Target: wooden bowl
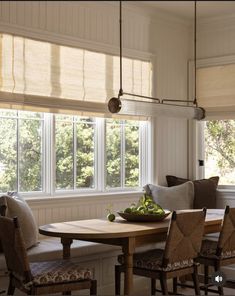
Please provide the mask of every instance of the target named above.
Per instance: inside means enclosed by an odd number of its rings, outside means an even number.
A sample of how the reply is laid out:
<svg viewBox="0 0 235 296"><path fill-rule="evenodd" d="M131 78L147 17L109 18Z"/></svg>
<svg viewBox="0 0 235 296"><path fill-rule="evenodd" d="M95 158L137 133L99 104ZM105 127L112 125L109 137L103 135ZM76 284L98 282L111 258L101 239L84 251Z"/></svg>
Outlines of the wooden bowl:
<svg viewBox="0 0 235 296"><path fill-rule="evenodd" d="M128 221L135 222L154 222L163 221L171 212L167 210L165 210L165 214L164 215L159 217L158 215L150 214L137 214L131 213L117 212L122 218Z"/></svg>

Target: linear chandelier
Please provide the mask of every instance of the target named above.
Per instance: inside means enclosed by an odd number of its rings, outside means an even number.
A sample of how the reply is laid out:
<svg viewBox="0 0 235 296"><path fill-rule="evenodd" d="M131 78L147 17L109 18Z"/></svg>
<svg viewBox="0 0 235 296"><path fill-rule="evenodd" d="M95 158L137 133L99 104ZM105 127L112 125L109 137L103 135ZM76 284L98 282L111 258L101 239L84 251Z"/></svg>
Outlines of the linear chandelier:
<svg viewBox="0 0 235 296"><path fill-rule="evenodd" d="M118 96L110 99L108 103L108 108L111 113L117 113L123 115L147 116L156 117L160 116L177 117L200 120L205 118L205 110L198 106L196 95L196 30L197 8L196 10L197 1L195 1L194 10L194 71L195 79L194 100L185 100L163 99L125 92L123 91L122 82L122 1L120 1L119 12L119 23L120 45L120 86ZM130 97L142 98L146 100L144 101L140 100L131 98Z"/></svg>

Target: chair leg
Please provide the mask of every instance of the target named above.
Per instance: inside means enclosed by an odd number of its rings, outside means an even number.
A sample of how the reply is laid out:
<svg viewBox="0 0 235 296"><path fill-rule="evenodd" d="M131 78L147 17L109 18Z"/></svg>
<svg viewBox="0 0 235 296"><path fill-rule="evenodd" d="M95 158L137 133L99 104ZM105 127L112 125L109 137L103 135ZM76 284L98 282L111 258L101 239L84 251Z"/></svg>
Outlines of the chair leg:
<svg viewBox="0 0 235 296"><path fill-rule="evenodd" d="M205 295L208 295L208 285L207 287L208 283L208 278L209 272L208 271L209 269L207 265L204 265L204 279L205 291Z"/></svg>
<svg viewBox="0 0 235 296"><path fill-rule="evenodd" d="M121 285L121 272L120 265L115 265L115 295L120 295Z"/></svg>
<svg viewBox="0 0 235 296"><path fill-rule="evenodd" d="M151 278L151 295L155 295L156 291L156 280L157 279Z"/></svg>
<svg viewBox="0 0 235 296"><path fill-rule="evenodd" d="M164 273L162 275L161 273L160 280L160 282L163 296L164 295L168 295L168 293L167 282L166 277Z"/></svg>
<svg viewBox="0 0 235 296"><path fill-rule="evenodd" d="M201 295L200 292L199 282L198 277L198 267L196 266L194 266L194 271L192 275L194 286L195 291L195 295Z"/></svg>
<svg viewBox="0 0 235 296"><path fill-rule="evenodd" d="M12 276L10 276L9 279L9 283L7 295L14 295L15 287L12 282Z"/></svg>
<svg viewBox="0 0 235 296"><path fill-rule="evenodd" d="M90 295L97 295L97 281L95 280L91 280Z"/></svg>
<svg viewBox="0 0 235 296"><path fill-rule="evenodd" d="M222 286L218 286L218 289L219 295L224 295L223 287ZM216 272L220 270L220 265L218 262L217 265L216 263L214 267L215 271Z"/></svg>
<svg viewBox="0 0 235 296"><path fill-rule="evenodd" d="M173 294L177 294L177 277L176 277L174 278L173 279Z"/></svg>

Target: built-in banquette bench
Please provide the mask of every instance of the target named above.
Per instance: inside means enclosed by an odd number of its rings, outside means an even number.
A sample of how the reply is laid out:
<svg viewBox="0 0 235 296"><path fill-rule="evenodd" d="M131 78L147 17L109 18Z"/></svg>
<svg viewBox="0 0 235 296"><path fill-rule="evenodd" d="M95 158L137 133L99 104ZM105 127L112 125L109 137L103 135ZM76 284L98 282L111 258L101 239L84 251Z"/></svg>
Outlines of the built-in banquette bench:
<svg viewBox="0 0 235 296"><path fill-rule="evenodd" d="M71 258L77 262L79 262L81 266L85 266L94 269L95 278L97 279L99 289L104 293L108 292L112 289L114 278L114 266L116 262L117 255L121 253L121 249L118 247L106 245L83 241L74 240L71 246ZM31 262L38 261L44 261L58 259L62 258L62 245L58 238L46 238L40 240L37 245L29 249L28 252L29 259ZM0 257L0 285L1 289L7 289L8 281L7 270L4 256L1 252Z"/></svg>
<svg viewBox="0 0 235 296"><path fill-rule="evenodd" d="M136 195L129 197L123 195L123 197L109 197L109 202L101 198L91 199L61 199L54 202L52 200L38 201L27 201L34 216L37 226L56 222L67 221L72 221L82 219L87 219L105 217L107 204L112 202L114 211L120 209L125 208L137 199ZM71 258L77 262L82 266L93 268L95 277L97 281L98 293L104 295L109 295L114 293L114 267L117 262L117 257L121 252L121 248L116 246L107 245L83 241L74 240L71 246ZM48 237L39 235L38 243L34 246L28 249L28 254L30 262L37 261L52 260L62 258L62 245L59 238ZM8 278L5 260L3 253L0 253L0 290L7 290L8 284ZM141 285L141 279L139 276L137 285ZM18 293L16 290L16 296Z"/></svg>

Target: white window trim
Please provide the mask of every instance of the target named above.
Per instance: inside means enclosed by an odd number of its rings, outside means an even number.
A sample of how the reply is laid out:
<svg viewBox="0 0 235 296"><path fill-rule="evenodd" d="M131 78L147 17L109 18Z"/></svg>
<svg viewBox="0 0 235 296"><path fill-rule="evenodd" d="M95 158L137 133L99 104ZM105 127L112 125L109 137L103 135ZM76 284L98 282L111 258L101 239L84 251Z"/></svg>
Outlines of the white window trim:
<svg viewBox="0 0 235 296"><path fill-rule="evenodd" d="M106 181L105 156L105 118L96 118L95 147L95 183L95 188L83 188L75 190L56 190L55 181L55 164L56 166L55 157L55 116L52 114L44 113L43 128L44 133L43 142L43 171L43 191L39 192L20 192L27 199L40 199L44 200L46 198L66 198L84 196L89 196L89 197L113 194L124 193L128 194L142 192L142 187L148 182L152 182L152 174L153 170L152 165L152 128L153 122L149 121L145 123L140 122L140 176L142 176L139 187L106 188L105 179Z"/></svg>
<svg viewBox="0 0 235 296"><path fill-rule="evenodd" d="M205 149L204 140L204 122L194 121L192 125L192 129L194 141L193 146L193 154L192 152L193 160L193 179L201 179L205 178L205 166L201 167L199 166L198 161L200 159L204 160L204 153ZM216 57L197 60L197 68L200 68L212 66L220 66L228 64L235 63L235 55L231 55L227 56ZM194 83L195 79L194 78L194 61L189 61L188 68L189 66L189 72L188 70L189 75L188 80L189 78L189 97L191 98L193 97ZM235 192L235 185L219 185L218 190L222 192ZM191 161L188 159L189 163ZM210 118L207 119L210 120Z"/></svg>

